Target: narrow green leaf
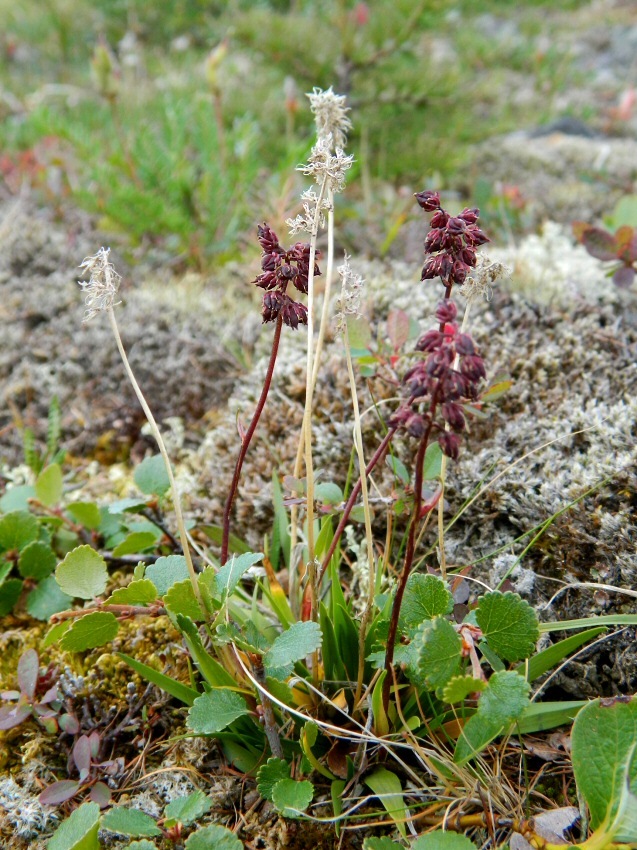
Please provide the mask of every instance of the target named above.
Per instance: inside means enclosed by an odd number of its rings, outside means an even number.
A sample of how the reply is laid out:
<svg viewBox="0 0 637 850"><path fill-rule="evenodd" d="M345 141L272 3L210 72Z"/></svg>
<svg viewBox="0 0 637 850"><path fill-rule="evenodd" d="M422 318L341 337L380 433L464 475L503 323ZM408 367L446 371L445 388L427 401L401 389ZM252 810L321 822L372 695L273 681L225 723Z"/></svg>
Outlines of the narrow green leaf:
<svg viewBox="0 0 637 850"><path fill-rule="evenodd" d="M116 805L104 814L101 821L101 828L118 834L135 837L161 836L162 832L156 825L155 819L140 810Z"/></svg>
<svg viewBox="0 0 637 850"><path fill-rule="evenodd" d="M588 704L587 699L577 701L565 701L541 703L535 702L530 704L516 723L516 730L521 734L530 734L554 728L558 726L570 724L574 719L581 708Z"/></svg>
<svg viewBox="0 0 637 850"><path fill-rule="evenodd" d="M383 767L379 767L370 775L365 778L365 782L379 799L389 815L394 821L401 835L406 839L406 828L407 810L404 802L401 783L397 775Z"/></svg>
<svg viewBox="0 0 637 850"><path fill-rule="evenodd" d="M92 599L103 593L106 587L108 575L105 559L89 545L82 545L70 551L56 569L55 576L61 590L69 596L85 599Z"/></svg>
<svg viewBox="0 0 637 850"><path fill-rule="evenodd" d="M35 517L27 511L17 510L8 513L0 517L0 551L16 550L21 551L30 543L38 539L38 523Z"/></svg>
<svg viewBox="0 0 637 850"><path fill-rule="evenodd" d="M407 485L410 481L410 474L406 467L399 458L392 455L386 455L385 461L394 474L401 483Z"/></svg>
<svg viewBox="0 0 637 850"><path fill-rule="evenodd" d="M63 480L61 468L58 464L53 463L43 469L38 476L35 483L35 488L36 498L44 505L48 507L53 507L58 504L62 497L63 485Z"/></svg>
<svg viewBox="0 0 637 850"><path fill-rule="evenodd" d="M590 826L594 831L604 823L611 824L617 815L625 784L633 795L637 792L637 761L634 757L637 738L637 699L620 697L613 699L592 701L580 711L574 722L571 736L573 768L578 790L588 805L590 813Z"/></svg>
<svg viewBox="0 0 637 850"><path fill-rule="evenodd" d="M272 550L270 553L270 559L275 570L279 567L279 548L282 553L285 565L289 567L290 557L290 544L291 540L288 525L288 520L287 511L283 502L283 494L276 470L272 474L273 504L275 519L273 533L273 541ZM274 543L276 538L276 551Z"/></svg>
<svg viewBox="0 0 637 850"><path fill-rule="evenodd" d="M404 850L403 845L393 841L387 837L366 837L363 842L363 850Z"/></svg>
<svg viewBox="0 0 637 850"><path fill-rule="evenodd" d="M314 787L312 783L306 780L300 781L289 779L282 779L274 785L272 793L272 801L276 808L281 812L284 817L290 818L295 817L304 812L310 804L314 795Z"/></svg>
<svg viewBox="0 0 637 850"><path fill-rule="evenodd" d="M62 822L46 845L47 850L99 850L99 843L98 838L100 809L98 803L82 803L67 819Z"/></svg>
<svg viewBox="0 0 637 850"><path fill-rule="evenodd" d="M535 654L528 660L528 664L523 662L515 670L523 675L527 674L527 680L531 682L543 675L547 671L557 666L565 658L581 646L606 631L606 627L600 626L562 640Z"/></svg>
<svg viewBox="0 0 637 850"><path fill-rule="evenodd" d="M221 545L223 534L223 529L217 525L203 525L197 527L202 531L215 543ZM236 554L244 554L250 552L250 548L246 542L236 536L231 534L229 540L229 551Z"/></svg>
<svg viewBox="0 0 637 850"><path fill-rule="evenodd" d="M145 578L138 580L133 580L127 586L116 589L106 601L109 604L138 605L147 605L152 603L157 600L158 594L156 586L151 580Z"/></svg>
<svg viewBox="0 0 637 850"><path fill-rule="evenodd" d="M271 757L266 763L260 767L257 773L257 788L262 797L272 802L272 794L274 786L281 780L290 778L290 766L285 760Z"/></svg>
<svg viewBox="0 0 637 850"><path fill-rule="evenodd" d="M188 713L187 724L188 728L198 734L211 735L224 729L241 716L248 714L248 710L244 699L238 694L229 690L214 690L207 693L202 694L196 698Z"/></svg>
<svg viewBox="0 0 637 850"><path fill-rule="evenodd" d="M193 704L195 699L199 696L199 692L131 657L119 652L116 654L129 665L134 670L144 678L164 691L189 706Z"/></svg>
<svg viewBox="0 0 637 850"><path fill-rule="evenodd" d="M178 614L176 618L178 626L181 630L191 655L206 682L214 688L219 687L235 687L236 683L232 676L207 652L203 645L201 638L193 621L188 618Z"/></svg>
<svg viewBox="0 0 637 850"><path fill-rule="evenodd" d="M57 561L57 556L50 546L46 543L37 539L25 546L20 555L18 563L18 570L23 578L30 578L38 580L43 579L51 574L55 568Z"/></svg>
<svg viewBox="0 0 637 850"><path fill-rule="evenodd" d="M541 623L539 626L540 633L559 631L566 631L589 627L617 625L637 625L637 615L631 614L618 614L614 615L604 615L561 621L556 621Z"/></svg>
<svg viewBox="0 0 637 850"><path fill-rule="evenodd" d="M140 491L146 495L153 495L162 496L170 489L170 482L164 462L161 455L155 455L146 458L136 467L133 476L134 480Z"/></svg>
<svg viewBox="0 0 637 850"><path fill-rule="evenodd" d="M228 829L219 825L212 825L200 829L190 835L186 841L185 846L186 850L243 850L243 843Z"/></svg>
<svg viewBox="0 0 637 850"><path fill-rule="evenodd" d="M443 616L451 612L453 608L453 597L443 580L435 576L416 573L410 576L406 586L400 613L401 628L414 628L425 620L431 620L437 616Z"/></svg>
<svg viewBox="0 0 637 850"><path fill-rule="evenodd" d="M433 690L444 687L450 679L458 673L460 667L462 640L449 621L441 617L436 617L433 621L425 622L416 638L418 649L418 657L417 666L418 672L429 688Z"/></svg>
<svg viewBox="0 0 637 850"><path fill-rule="evenodd" d="M485 639L498 656L510 662L515 662L529 657L533 652L539 636L538 619L533 608L517 594L511 592L501 593L496 591L484 594L480 599L475 614L477 622L483 633Z"/></svg>

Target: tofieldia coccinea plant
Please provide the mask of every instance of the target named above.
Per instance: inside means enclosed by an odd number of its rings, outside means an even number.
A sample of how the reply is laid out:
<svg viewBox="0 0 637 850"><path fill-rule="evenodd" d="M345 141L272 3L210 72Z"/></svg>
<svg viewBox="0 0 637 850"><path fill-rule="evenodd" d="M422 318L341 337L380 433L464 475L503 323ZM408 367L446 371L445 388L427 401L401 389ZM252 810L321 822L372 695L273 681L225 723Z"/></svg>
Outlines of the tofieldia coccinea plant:
<svg viewBox="0 0 637 850"><path fill-rule="evenodd" d="M455 460L466 442L470 410L485 399L486 367L467 328L468 305L496 271L480 262L478 248L489 240L480 228L478 209L466 209L454 217L442 207L438 192L419 192L417 202L430 217L421 281L442 288L433 328L414 335L409 367L398 380L403 400L387 421L385 436L366 460L350 327L362 283L346 259L339 270L342 286L336 330L341 334L352 399L354 446L349 496L332 482L315 482L312 461L312 396L330 304L325 296L319 322L314 280L320 275L316 238L325 213L329 232L323 280L329 281L333 259L333 201L351 161L342 151L347 123L342 101L331 93L316 94L317 141L305 171L317 184L303 196L304 214L291 222L293 234L305 229L310 239L285 248L267 222L257 226L262 268L253 283L263 290L262 319L275 328L263 388L247 431L240 430L241 443L223 514L219 558L195 544L187 532L171 465L160 433L128 365L113 314L120 280L105 249L84 261L87 320L106 311L126 367L158 443L165 474L149 488L161 498L171 487L178 535L169 534L152 562L142 554L129 584L105 595L110 580L105 558L89 543L69 551L54 573L57 584L71 598L86 600L89 606L54 615L46 645L59 641L62 649L79 652L113 641L124 618L167 616L178 631L190 658L188 682L159 671L142 659L119 654L131 668L189 708L185 722L189 735L216 738L227 761L243 773L256 774L258 791L285 817L300 817L313 802L316 781L329 784L335 824L360 807L360 778L378 798L404 838L410 811L444 796L474 808L476 782L488 785L491 824L513 829L508 795L491 790L485 752L491 741L514 730L530 732L569 721L579 706L552 704L550 718L530 696L531 683L601 631L597 625L539 652L535 649L540 632L562 629L564 623L540 625L534 610L515 593L488 592L471 602L471 611L460 621L442 559L425 574L416 569L416 555L437 503L441 511L446 459ZM285 504L278 475L273 476L275 519L262 553L254 553L230 532L232 511L245 458L271 388L283 324L308 333L307 389L299 452L293 476L299 498ZM383 499L389 507L386 538L376 539L370 474L385 460L392 469L402 494ZM353 552L339 544L355 508L365 527L365 542L358 549L364 599L357 599L341 571ZM387 455L398 434L413 442L412 464ZM15 693L24 723L33 713L32 696ZM456 286L468 300L462 320L453 294ZM290 568L287 589L277 571L284 563ZM436 810L426 824L434 827L445 820ZM133 500L124 510L137 511L146 502ZM434 481L438 487L438 499L425 494ZM390 368L400 362L395 344ZM410 338L407 318L401 342ZM305 459L306 480L298 480ZM481 755L480 768L468 767Z"/></svg>

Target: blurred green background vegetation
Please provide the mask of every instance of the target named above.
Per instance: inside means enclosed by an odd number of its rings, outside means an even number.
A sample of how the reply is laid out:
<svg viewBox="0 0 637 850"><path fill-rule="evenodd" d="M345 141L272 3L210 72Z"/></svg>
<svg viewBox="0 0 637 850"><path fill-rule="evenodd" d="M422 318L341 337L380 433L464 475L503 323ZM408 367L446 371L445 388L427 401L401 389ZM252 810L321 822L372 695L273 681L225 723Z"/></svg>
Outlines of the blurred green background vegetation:
<svg viewBox="0 0 637 850"><path fill-rule="evenodd" d="M463 169L471 146L498 133L547 121L553 92L577 81L567 60L549 46L537 47L545 10L554 7L553 0L526 0L522 7L509 0L367 0L260 0L0 0L3 31L0 37L0 174L8 191L17 193L26 181L60 210L69 199L98 217L99 226L131 246L154 247L165 257L200 267L240 254L257 221L267 218L278 224L295 211L300 183L293 168L306 157L313 140L313 122L304 93L316 86L348 95L354 127L348 148L357 158L341 211L354 243L368 220L376 220L376 239L344 246L383 255L411 203L411 193L426 186L456 186L471 202L476 183ZM546 111L501 95L512 71L532 76L541 88ZM494 15L502 26L513 17L520 37L495 47L487 29L474 26L477 16ZM561 12L586 5L576 0L560 0Z"/></svg>

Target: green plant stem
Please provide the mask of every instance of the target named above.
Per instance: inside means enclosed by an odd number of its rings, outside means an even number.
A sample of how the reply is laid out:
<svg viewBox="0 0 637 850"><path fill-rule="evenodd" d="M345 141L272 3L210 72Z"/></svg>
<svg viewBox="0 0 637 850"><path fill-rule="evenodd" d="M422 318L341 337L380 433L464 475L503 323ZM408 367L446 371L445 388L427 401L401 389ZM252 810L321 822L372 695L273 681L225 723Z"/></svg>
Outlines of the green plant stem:
<svg viewBox="0 0 637 850"><path fill-rule="evenodd" d="M224 565L228 558L230 530L230 516L233 503L238 487L241 471L250 443L258 424L261 415L264 408L271 384L273 374L279 347L282 325L282 315L279 314L276 322L269 362L261 393L249 427L243 436L240 451L236 463L232 481L224 510L220 564Z"/></svg>
<svg viewBox="0 0 637 850"><path fill-rule="evenodd" d="M359 630L359 657L357 681L354 704L358 704L362 692L363 684L365 657L365 644L367 629L373 608L375 585L375 567L373 541L365 459L363 449L361 420L350 348L346 321L344 327L344 344L354 416L354 440L359 462L361 489L365 523L366 541L368 565L368 599L361 620Z"/></svg>
<svg viewBox="0 0 637 850"><path fill-rule="evenodd" d="M387 640L385 659L385 668L387 675L383 684L383 705L386 712L388 707L392 677L392 666L399 615L406 586L413 565L415 550L416 532L420 518L422 500L423 470L425 455L433 427L439 390L437 387L432 398L430 410L428 427L422 438L417 452L414 485L414 505L409 529L404 563L393 603Z"/></svg>
<svg viewBox="0 0 637 850"><path fill-rule="evenodd" d="M128 377L149 424L153 435L156 441L165 466L172 491L175 514L181 544L191 582L196 599L204 611L198 584L197 576L192 559L182 511L180 497L170 461L161 432L140 388L131 367L121 339L113 308L109 307L107 311L113 334Z"/></svg>

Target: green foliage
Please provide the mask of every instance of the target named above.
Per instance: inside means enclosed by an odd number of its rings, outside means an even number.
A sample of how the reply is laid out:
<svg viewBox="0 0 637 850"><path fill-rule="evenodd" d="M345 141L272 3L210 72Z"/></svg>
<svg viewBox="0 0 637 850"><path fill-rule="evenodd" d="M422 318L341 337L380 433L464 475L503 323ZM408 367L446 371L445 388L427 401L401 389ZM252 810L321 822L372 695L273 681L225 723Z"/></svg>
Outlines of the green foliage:
<svg viewBox="0 0 637 850"><path fill-rule="evenodd" d="M173 799L166 807L164 813L166 820L164 825L168 828L178 822L186 826L195 822L212 808L212 801L201 790L198 790L186 796Z"/></svg>
<svg viewBox="0 0 637 850"><path fill-rule="evenodd" d="M146 458L135 468L134 475L134 480L140 491L146 495L153 496L164 496L170 487L170 482L164 461L161 455L154 455Z"/></svg>
<svg viewBox="0 0 637 850"><path fill-rule="evenodd" d="M77 652L100 646L113 640L118 632L119 624L114 614L106 611L100 611L87 614L75 620L60 640L60 645L63 650Z"/></svg>
<svg viewBox="0 0 637 850"><path fill-rule="evenodd" d="M289 675L294 664L321 647L321 631L317 623L312 622L294 623L287 631L277 637L264 657L264 662L270 675L276 678L284 678Z"/></svg>
<svg viewBox="0 0 637 850"><path fill-rule="evenodd" d="M142 811L121 806L117 806L112 808L103 815L101 821L101 828L119 834L134 837L144 837L161 836L161 831L157 826L154 819Z"/></svg>
<svg viewBox="0 0 637 850"><path fill-rule="evenodd" d="M384 767L379 767L371 774L365 777L365 782L379 799L389 815L394 821L403 838L407 837L405 825L407 814L400 780L396 774Z"/></svg>
<svg viewBox="0 0 637 850"><path fill-rule="evenodd" d="M212 825L198 830L190 835L184 845L187 850L243 850L243 844L230 830L222 826L216 825Z"/></svg>
<svg viewBox="0 0 637 850"><path fill-rule="evenodd" d="M108 576L106 563L101 555L88 545L81 545L70 552L58 566L55 573L56 580L61 590L69 596L85 599L92 599L103 593L106 587Z"/></svg>
<svg viewBox="0 0 637 850"><path fill-rule="evenodd" d="M47 850L99 850L98 834L100 809L97 803L90 802L81 804L67 819L62 822L46 845Z"/></svg>
<svg viewBox="0 0 637 850"><path fill-rule="evenodd" d="M228 690L212 690L196 698L188 713L187 725L195 734L212 735L223 730L240 717L247 714L248 710L244 699L238 694Z"/></svg>
<svg viewBox="0 0 637 850"><path fill-rule="evenodd" d="M314 787L312 783L306 780L298 781L291 779L281 779L274 786L272 790L272 802L284 817L295 817L304 812L310 804L314 795Z"/></svg>
<svg viewBox="0 0 637 850"><path fill-rule="evenodd" d="M505 593L491 592L481 597L476 612L476 619L490 648L499 656L510 662L519 661L530 656L539 637L538 619L532 607L517 594L510 592Z"/></svg>
<svg viewBox="0 0 637 850"><path fill-rule="evenodd" d="M475 846L466 836L450 831L436 830L418 838L412 845L411 850L476 850Z"/></svg>
<svg viewBox="0 0 637 850"><path fill-rule="evenodd" d="M418 654L417 667L419 678L423 680L427 687L433 690L444 687L451 678L457 674L460 668L462 642L460 637L449 621L437 616L432 622L424 621L416 639L418 647Z"/></svg>
<svg viewBox="0 0 637 850"><path fill-rule="evenodd" d="M290 766L285 760L272 757L263 765L259 769L257 773L257 787L261 796L268 800L272 801L273 788L282 780L290 778Z"/></svg>
<svg viewBox="0 0 637 850"><path fill-rule="evenodd" d="M442 580L434 576L415 573L410 576L407 582L400 614L401 620L401 626L405 629L414 628L425 621L449 614L453 607L453 597Z"/></svg>

